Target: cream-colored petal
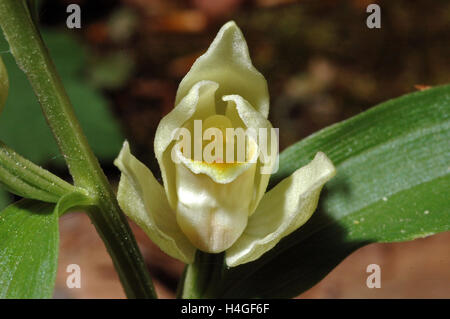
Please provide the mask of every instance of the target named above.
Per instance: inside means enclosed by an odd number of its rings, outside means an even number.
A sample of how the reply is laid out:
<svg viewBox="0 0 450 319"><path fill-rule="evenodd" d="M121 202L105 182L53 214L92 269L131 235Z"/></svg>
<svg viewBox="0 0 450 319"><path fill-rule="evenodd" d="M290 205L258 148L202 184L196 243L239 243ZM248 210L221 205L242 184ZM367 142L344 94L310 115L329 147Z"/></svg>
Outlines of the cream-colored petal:
<svg viewBox="0 0 450 319"><path fill-rule="evenodd" d="M245 129L254 129L258 134L260 130L265 130L267 134L267 139L263 141L261 138L262 134L258 136L258 151L262 153L257 162L257 167L255 171L254 192L250 208L250 214L253 213L265 192L271 175L277 167L278 153L278 136L269 121L252 107L245 99L238 95L229 95L222 98L225 102L228 102L226 114L236 126L241 123ZM266 160L263 164L262 160L262 156L265 153Z"/></svg>
<svg viewBox="0 0 450 319"><path fill-rule="evenodd" d="M206 252L219 253L230 247L241 235L247 224L249 207L253 190L253 181L255 165L250 167L230 183L224 184L217 183L205 174L196 174L182 163L176 165L176 175L178 202L177 209L177 222L185 234L196 247Z"/></svg>
<svg viewBox="0 0 450 319"><path fill-rule="evenodd" d="M9 86L9 82L7 72L2 60L0 56L0 114L2 111L8 94Z"/></svg>
<svg viewBox="0 0 450 319"><path fill-rule="evenodd" d="M299 169L290 176L282 181L274 188L265 194L255 212L250 218L247 227L242 235L231 248L226 251L226 264L231 267L250 262L257 259L266 252L271 249L284 237L288 235L300 227L311 217L317 206L320 193L324 184L334 176L336 172L332 163L323 152L319 152L309 164Z"/></svg>
<svg viewBox="0 0 450 319"><path fill-rule="evenodd" d="M209 80L217 82L220 86L217 92L218 97L231 94L237 94L243 97L258 111L267 118L269 110L269 98L267 84L263 75L256 70L252 64L245 39L242 33L234 21L230 21L221 28L216 37L205 54L201 56L196 60L191 69L183 79L180 84L177 92L176 103L177 103L186 96L193 85L201 80ZM219 114L223 111L219 109Z"/></svg>
<svg viewBox="0 0 450 319"><path fill-rule="evenodd" d="M178 129L182 127L187 121L197 119L202 119L215 114L215 93L218 87L217 83L210 81L200 81L194 85L188 94L177 104L175 108L162 119L159 124L155 135L154 146L155 154L159 164L165 188L169 203L174 210L176 206L175 175L175 168L171 153L171 145L175 138L174 133Z"/></svg>
<svg viewBox="0 0 450 319"><path fill-rule="evenodd" d="M155 244L159 246L163 251L169 255L186 263L193 263L196 249L189 241L183 233L177 223L175 213L170 207L165 192L163 188L154 177L151 171L131 154L128 142L125 142L121 151L114 163L122 172L118 192L118 201L125 214L140 226Z"/></svg>

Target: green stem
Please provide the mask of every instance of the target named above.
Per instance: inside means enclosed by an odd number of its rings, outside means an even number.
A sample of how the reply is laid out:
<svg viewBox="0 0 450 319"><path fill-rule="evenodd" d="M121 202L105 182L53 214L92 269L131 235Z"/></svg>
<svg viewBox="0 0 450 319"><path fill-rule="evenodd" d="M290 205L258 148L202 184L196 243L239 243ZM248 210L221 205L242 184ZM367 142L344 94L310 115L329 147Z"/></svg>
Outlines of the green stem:
<svg viewBox="0 0 450 319"><path fill-rule="evenodd" d="M217 292L218 285L222 277L224 268L223 257L224 259L224 254L211 254L202 252L198 250L195 259L194 263L187 266L183 275L182 281L177 296L186 299L217 298Z"/></svg>
<svg viewBox="0 0 450 319"><path fill-rule="evenodd" d="M156 297L152 283L141 254L138 248L134 237L125 217L119 207L114 194L96 158L91 150L76 118L71 104L47 50L35 25L32 20L25 1L21 0L0 0L0 24L18 65L26 74L37 96L48 123L64 156L76 186L86 189L90 195L96 198L98 203L97 208L89 212L89 216L103 240L111 256L125 291L129 298L152 298Z"/></svg>

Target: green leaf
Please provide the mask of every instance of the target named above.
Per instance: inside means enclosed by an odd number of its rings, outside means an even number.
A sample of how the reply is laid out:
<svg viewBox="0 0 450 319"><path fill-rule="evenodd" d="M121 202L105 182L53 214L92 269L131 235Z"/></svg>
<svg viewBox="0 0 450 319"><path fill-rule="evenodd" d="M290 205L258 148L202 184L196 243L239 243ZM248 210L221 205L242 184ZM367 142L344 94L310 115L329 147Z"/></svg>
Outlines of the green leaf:
<svg viewBox="0 0 450 319"><path fill-rule="evenodd" d="M293 297L315 285L348 255L358 248L373 242L389 242L410 240L449 230L450 224L448 190L450 186L449 166L450 158L450 86L442 86L391 100L350 119L322 130L285 150L280 157L280 169L272 178L272 186L308 162L317 151L322 151L336 164L337 176L326 185L320 200L318 210L308 222L297 231L283 240L274 248L257 261L224 271L221 275L223 284L217 286L213 295L223 297Z"/></svg>
<svg viewBox="0 0 450 319"><path fill-rule="evenodd" d="M58 219L62 214L75 207L92 205L92 200L79 192L73 192L62 196L56 205L28 199L24 199L9 206L0 213L0 299L7 298L52 298L56 274L59 244Z"/></svg>
<svg viewBox="0 0 450 319"><path fill-rule="evenodd" d="M0 298L52 298L56 274L59 241L58 226L58 215L54 210L55 205L31 200L22 200L9 206L0 213Z"/></svg>
<svg viewBox="0 0 450 319"><path fill-rule="evenodd" d="M108 108L107 102L97 91L86 85L81 72L86 66L86 53L80 45L67 33L47 30L43 32L43 36L70 98L75 108L75 112L94 152L101 160L112 161L120 150L123 138L118 125ZM64 162L52 135L45 121L35 95L24 73L18 68L12 55L8 53L9 47L2 34L0 40L0 52L8 71L10 82L9 96L5 107L0 117L0 138L7 144L25 157L37 164L43 164L49 161L60 164Z"/></svg>
<svg viewBox="0 0 450 319"><path fill-rule="evenodd" d="M65 194L77 191L82 192L82 190L78 189L46 170L36 165L22 157L1 142L0 143L0 185L3 185L6 189L15 194L24 197L49 202L55 203Z"/></svg>
<svg viewBox="0 0 450 319"><path fill-rule="evenodd" d="M95 199L91 198L80 192L76 191L75 192L69 193L61 197L57 203L55 210L59 216L61 216L73 208L78 208L83 207L92 206L96 204Z"/></svg>

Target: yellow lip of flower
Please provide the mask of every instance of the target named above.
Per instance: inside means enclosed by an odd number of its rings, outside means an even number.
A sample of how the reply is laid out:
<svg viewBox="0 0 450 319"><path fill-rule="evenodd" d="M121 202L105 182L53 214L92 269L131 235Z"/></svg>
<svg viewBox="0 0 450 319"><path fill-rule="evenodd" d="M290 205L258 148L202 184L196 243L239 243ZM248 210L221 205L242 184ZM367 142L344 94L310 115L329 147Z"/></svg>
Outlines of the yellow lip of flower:
<svg viewBox="0 0 450 319"><path fill-rule="evenodd" d="M208 119L222 129L230 126L224 119L223 114L237 127L273 129L267 118L269 109L269 98L265 79L252 65L244 37L234 22L228 22L222 27L206 53L198 58L178 88L175 108L160 121L155 137L155 154L161 169L164 187L156 180L151 171L131 154L129 144L125 143L115 163L122 173L118 191L118 200L123 211L143 229L153 242L169 255L186 263L193 263L196 249L214 253L225 252L226 265L232 267L253 261L271 249L283 238L302 226L316 210L322 186L336 174L335 168L325 154L318 152L309 164L300 168L269 191L265 193L271 173L264 173L260 167L272 169L277 155L271 151L265 157L267 164L258 157L255 164L250 161L227 163L221 163L220 158L206 162L179 155L181 163L173 162L171 155L174 143L173 131L184 126L194 119ZM249 159L253 159L262 147L255 142L248 150ZM216 106L216 96L222 99Z"/></svg>
<svg viewBox="0 0 450 319"><path fill-rule="evenodd" d="M200 161L186 157L180 150L176 150L176 154L182 163L187 166L190 170L196 174L206 174L213 180L218 183L224 184L232 182L234 180L244 172L252 165L255 165L258 154L258 147L256 142L252 138L248 138L246 145L246 156L247 160L243 162L241 161L227 162L220 159L217 159L211 162L204 161Z"/></svg>

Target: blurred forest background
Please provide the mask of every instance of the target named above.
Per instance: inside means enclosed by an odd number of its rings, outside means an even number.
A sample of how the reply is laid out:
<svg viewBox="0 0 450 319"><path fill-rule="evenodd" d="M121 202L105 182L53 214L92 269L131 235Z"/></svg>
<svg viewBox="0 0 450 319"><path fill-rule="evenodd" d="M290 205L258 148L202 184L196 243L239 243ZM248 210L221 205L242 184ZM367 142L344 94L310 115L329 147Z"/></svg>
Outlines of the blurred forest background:
<svg viewBox="0 0 450 319"><path fill-rule="evenodd" d="M401 0L393 1L357 0L348 1L238 0L41 0L39 18L45 40L71 98L84 129L110 180L117 184L120 173L112 164L125 137L131 142L134 153L158 175L158 168L153 151L153 137L160 119L172 109L178 83L196 58L205 51L221 25L231 19L236 21L246 37L254 65L267 79L271 96L270 120L280 131L281 149L324 127L353 116L383 101L420 89L450 82L450 2L446 0L424 1ZM405 243L369 245L352 254L320 283L299 297L306 298L450 298L450 232ZM119 281L104 247L89 220L84 214L72 213L61 218L61 247L55 298L124 298ZM0 50L11 78L11 90L4 113L0 118L0 138L23 155L66 178L70 179L29 84L9 53L8 45L0 36ZM137 226L132 225L160 297L173 298L183 265L162 253ZM382 271L382 289L368 289L366 285L366 266L373 263L380 264ZM66 6L75 2L81 6L81 29L66 29ZM66 267L70 264L80 264L82 275L82 289L66 288ZM377 2L381 7L381 29L369 29L366 25L366 6ZM0 190L0 210L13 199Z"/></svg>

